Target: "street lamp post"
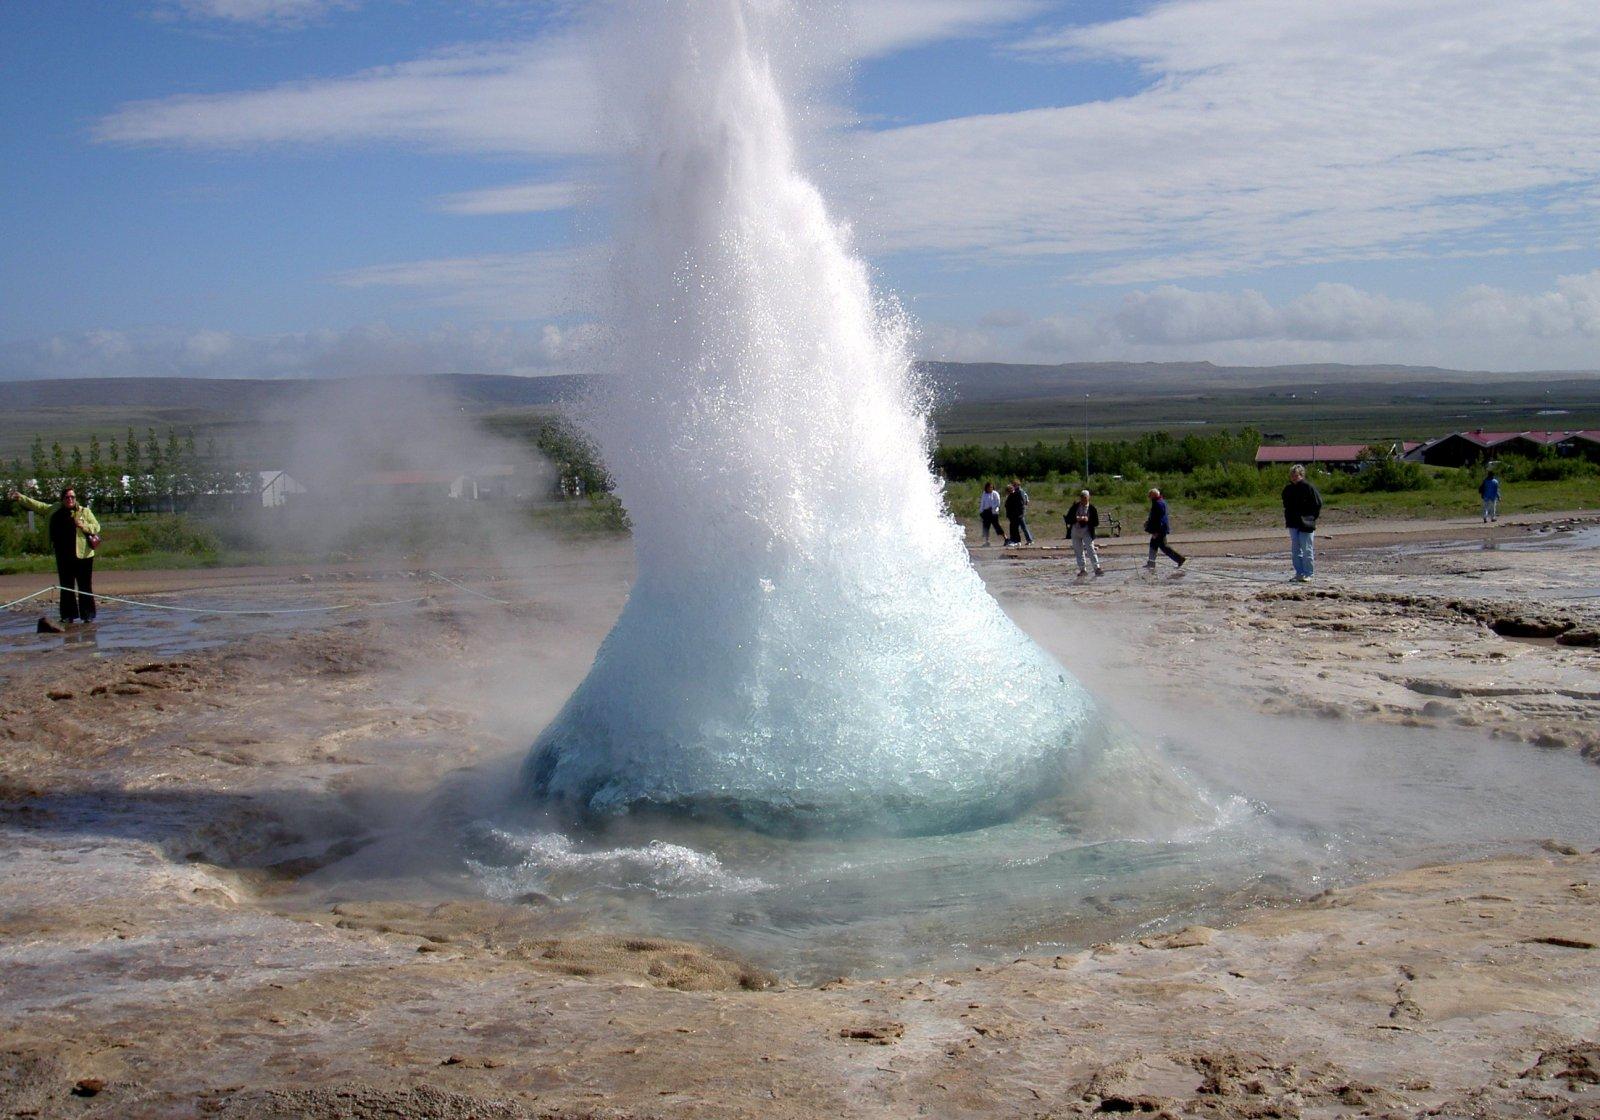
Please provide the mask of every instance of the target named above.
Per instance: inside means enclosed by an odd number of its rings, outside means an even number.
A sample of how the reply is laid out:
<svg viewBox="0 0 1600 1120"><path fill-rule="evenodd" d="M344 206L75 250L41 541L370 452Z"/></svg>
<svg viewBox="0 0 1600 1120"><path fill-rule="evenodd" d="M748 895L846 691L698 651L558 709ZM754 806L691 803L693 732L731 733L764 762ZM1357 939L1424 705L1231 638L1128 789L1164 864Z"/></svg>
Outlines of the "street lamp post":
<svg viewBox="0 0 1600 1120"><path fill-rule="evenodd" d="M1090 464L1089 443L1089 395L1086 391L1084 395L1084 487L1088 489L1089 483Z"/></svg>
<svg viewBox="0 0 1600 1120"><path fill-rule="evenodd" d="M1311 421L1312 441L1311 468L1314 472L1317 457L1317 450L1318 446L1315 410L1316 406L1318 393L1314 389L1311 393Z"/></svg>

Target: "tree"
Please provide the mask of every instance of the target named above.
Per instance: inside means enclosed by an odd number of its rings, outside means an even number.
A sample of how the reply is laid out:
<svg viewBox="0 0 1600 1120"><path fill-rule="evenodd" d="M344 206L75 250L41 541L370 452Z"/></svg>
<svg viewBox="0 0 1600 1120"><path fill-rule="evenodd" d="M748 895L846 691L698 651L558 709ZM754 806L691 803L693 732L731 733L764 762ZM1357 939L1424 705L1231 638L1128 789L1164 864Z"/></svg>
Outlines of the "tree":
<svg viewBox="0 0 1600 1120"><path fill-rule="evenodd" d="M124 446L124 466L129 479L128 492L130 512L136 515L139 511L139 501L146 488L145 481L141 468L141 459L139 445L133 430L129 426Z"/></svg>
<svg viewBox="0 0 1600 1120"><path fill-rule="evenodd" d="M170 506L172 512L176 512L177 495L181 491L186 492L182 447L175 430L170 427L164 453L165 458Z"/></svg>
<svg viewBox="0 0 1600 1120"><path fill-rule="evenodd" d="M109 460L106 470L108 482L108 492L112 498L112 511L120 512L125 496L122 476L121 455L117 439L112 438L108 445L108 456Z"/></svg>
<svg viewBox="0 0 1600 1120"><path fill-rule="evenodd" d="M148 480L147 492L152 500L152 508L159 513L159 499L167 490L167 481L162 456L161 445L153 428L148 428L143 450Z"/></svg>
<svg viewBox="0 0 1600 1120"><path fill-rule="evenodd" d="M32 473L32 479L36 487L45 487L48 471L46 455L41 436L36 434L30 446L30 462Z"/></svg>

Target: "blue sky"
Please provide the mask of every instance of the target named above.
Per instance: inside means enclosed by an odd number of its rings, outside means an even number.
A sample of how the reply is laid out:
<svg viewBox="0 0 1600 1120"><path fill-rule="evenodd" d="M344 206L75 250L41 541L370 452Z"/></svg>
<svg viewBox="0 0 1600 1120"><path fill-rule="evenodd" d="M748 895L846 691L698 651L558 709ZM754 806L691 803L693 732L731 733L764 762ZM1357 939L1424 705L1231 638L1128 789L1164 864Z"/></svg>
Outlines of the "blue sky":
<svg viewBox="0 0 1600 1120"><path fill-rule="evenodd" d="M1600 19L1591 0L1341 0L1170 0L1161 4L1024 0L833 0L817 19L849 79L824 92L831 111L807 150L837 215L850 222L879 279L916 317L922 356L1026 361L1210 359L1218 362L1395 361L1495 369L1600 368ZM396 371L557 372L570 367L587 317L571 278L599 245L602 222L574 207L606 156L583 66L582 4L404 0L13 0L0 7L0 224L0 377L160 373L263 376Z"/></svg>

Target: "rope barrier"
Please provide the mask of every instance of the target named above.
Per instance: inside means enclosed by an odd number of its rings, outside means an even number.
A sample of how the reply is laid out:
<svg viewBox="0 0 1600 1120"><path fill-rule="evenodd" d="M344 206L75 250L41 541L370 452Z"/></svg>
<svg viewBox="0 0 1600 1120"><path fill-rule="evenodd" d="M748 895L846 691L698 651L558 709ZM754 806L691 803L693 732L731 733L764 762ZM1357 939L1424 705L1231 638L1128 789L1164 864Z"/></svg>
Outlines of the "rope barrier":
<svg viewBox="0 0 1600 1120"><path fill-rule="evenodd" d="M362 608L374 609L417 604L433 597L428 595L398 600L371 602L357 602L298 608L250 608L193 607L174 604L160 604L96 592L89 595L96 600L113 602L147 609L199 614L238 615L279 615L325 613ZM425 574L469 594L499 605L510 605L510 601L493 597L462 584L437 572L430 571ZM53 592L76 591L59 585L51 585L0 606L0 610L6 610ZM163 594L186 595L189 591L177 591Z"/></svg>
<svg viewBox="0 0 1600 1120"><path fill-rule="evenodd" d="M502 605L510 605L510 601L494 597L460 583L435 571L429 571L424 574L441 581L469 594L489 602Z"/></svg>
<svg viewBox="0 0 1600 1120"><path fill-rule="evenodd" d="M246 615L275 615L331 612L366 607L377 608L420 603L432 597L427 595L409 599L374 602L360 602L297 608L256 608L246 609L211 607L193 607L174 604L162 604L125 598L100 592L86 593L55 584L1 606L2 610L52 592L70 591L85 597L149 609L201 614ZM172 592L171 594L185 594L185 592Z"/></svg>
<svg viewBox="0 0 1600 1120"><path fill-rule="evenodd" d="M0 606L0 610L4 610L49 593L58 588L52 586L40 590Z"/></svg>

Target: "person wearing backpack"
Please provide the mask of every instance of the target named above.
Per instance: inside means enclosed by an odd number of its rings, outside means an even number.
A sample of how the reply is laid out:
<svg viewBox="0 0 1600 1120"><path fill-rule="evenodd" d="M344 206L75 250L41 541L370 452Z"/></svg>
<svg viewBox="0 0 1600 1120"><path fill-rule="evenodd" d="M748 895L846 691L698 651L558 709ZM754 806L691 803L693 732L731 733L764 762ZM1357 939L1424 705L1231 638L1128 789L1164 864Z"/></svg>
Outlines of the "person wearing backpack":
<svg viewBox="0 0 1600 1120"><path fill-rule="evenodd" d="M1482 519L1484 523L1498 520L1498 504L1500 499L1501 485L1495 472L1490 470L1480 485L1479 490L1482 501Z"/></svg>
<svg viewBox="0 0 1600 1120"><path fill-rule="evenodd" d="M99 542L100 524L91 510L77 502L74 488L68 487L61 492L59 505L53 506L13 490L8 494L11 499L36 512L49 514L48 535L55 555L60 593L60 618L63 623L92 622L96 615L96 602L92 592L92 576L93 562Z"/></svg>
<svg viewBox="0 0 1600 1120"><path fill-rule="evenodd" d="M1290 469L1290 482L1281 493L1286 526L1290 535L1291 557L1295 582L1310 582L1314 572L1314 535L1323 504L1320 493L1306 478L1305 468L1297 464Z"/></svg>

